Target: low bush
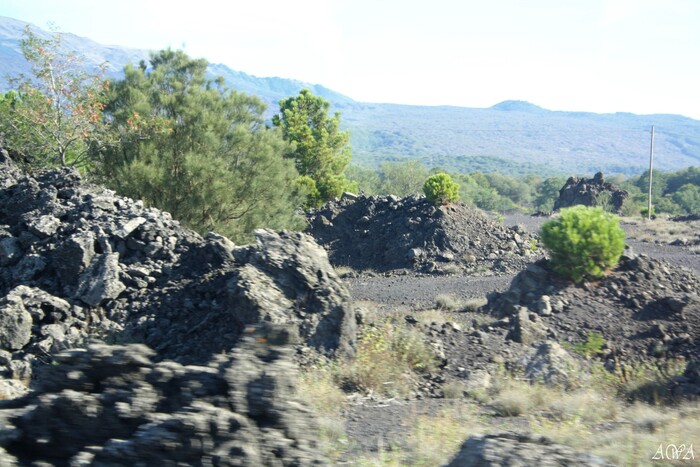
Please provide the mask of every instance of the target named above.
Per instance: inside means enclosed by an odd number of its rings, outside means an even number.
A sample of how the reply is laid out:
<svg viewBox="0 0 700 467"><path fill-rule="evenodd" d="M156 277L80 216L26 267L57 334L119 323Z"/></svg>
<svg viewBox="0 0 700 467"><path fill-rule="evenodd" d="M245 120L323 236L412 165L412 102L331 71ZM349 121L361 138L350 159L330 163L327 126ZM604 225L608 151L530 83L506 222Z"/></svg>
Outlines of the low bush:
<svg viewBox="0 0 700 467"><path fill-rule="evenodd" d="M578 282L586 278L595 279L602 278L606 270L613 267L617 264L624 249L625 234L619 224L619 217L603 211L600 207L592 208L581 206L575 206L570 208L563 209L559 217L544 224L540 231L542 242L549 253L552 269L557 273Z"/></svg>
<svg viewBox="0 0 700 467"><path fill-rule="evenodd" d="M452 180L449 174L442 173L429 176L423 185L423 190L428 200L437 205L445 205L450 203L459 199L459 185Z"/></svg>

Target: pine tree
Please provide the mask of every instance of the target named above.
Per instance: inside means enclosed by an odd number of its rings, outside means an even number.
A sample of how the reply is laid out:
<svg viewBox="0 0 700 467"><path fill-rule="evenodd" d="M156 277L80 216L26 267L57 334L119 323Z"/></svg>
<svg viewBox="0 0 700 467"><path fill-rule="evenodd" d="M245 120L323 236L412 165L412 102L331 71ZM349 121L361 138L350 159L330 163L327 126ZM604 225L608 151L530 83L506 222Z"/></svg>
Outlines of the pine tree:
<svg viewBox="0 0 700 467"><path fill-rule="evenodd" d="M263 118L264 104L258 98L231 91L223 86L221 80L212 80L206 77L207 61L192 59L180 51L165 50L151 56L150 67L143 63L138 67L126 66L124 79L116 84L106 111L115 131L121 135L122 145L104 153L100 168L103 181L122 194L143 200L148 204L170 212L178 220L202 233L215 230L237 241L248 240L253 229L262 227L275 228L298 228L301 222L294 209L302 202L292 185L298 175L293 164L283 156L291 150L279 131L265 127Z"/></svg>
<svg viewBox="0 0 700 467"><path fill-rule="evenodd" d="M281 129L286 140L294 144L294 149L288 153L288 157L293 159L300 176L305 177L298 184L307 188L307 207L318 206L325 202L341 195L343 191L357 189L356 185L349 182L345 177L344 172L351 158L351 149L349 145L349 132L340 130L340 115L337 111L332 117L328 116L330 103L322 98L314 95L307 89L303 89L298 96L288 98L280 101L280 113L273 117L273 124Z"/></svg>

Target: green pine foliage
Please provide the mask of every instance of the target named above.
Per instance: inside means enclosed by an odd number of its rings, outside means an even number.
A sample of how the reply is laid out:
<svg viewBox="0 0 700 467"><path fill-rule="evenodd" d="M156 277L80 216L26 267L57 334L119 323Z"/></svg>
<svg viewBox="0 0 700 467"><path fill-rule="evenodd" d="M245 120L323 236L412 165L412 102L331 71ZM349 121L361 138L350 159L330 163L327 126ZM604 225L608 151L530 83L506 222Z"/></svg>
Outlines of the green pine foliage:
<svg viewBox="0 0 700 467"><path fill-rule="evenodd" d="M307 89L303 89L298 96L291 97L280 101L280 111L272 120L274 126L280 128L286 141L293 143L286 156L292 159L300 176L308 178L300 183L310 188L307 192L307 207L317 207L325 202L341 195L343 191L357 191L357 185L348 181L343 173L351 160L351 149L349 145L349 132L340 130L340 115L337 111L332 117L328 116L330 103L322 98L314 95ZM309 186L309 181L313 181L313 186Z"/></svg>
<svg viewBox="0 0 700 467"><path fill-rule="evenodd" d="M279 131L265 127L263 113L265 106L258 98L229 90L206 76L207 61L192 59L180 51L165 50L152 55L149 68L144 62L138 67L126 66L124 79L114 85L106 111L114 132L120 135L121 144L103 153L98 169L101 181L120 194L142 200L149 205L168 211L184 224L201 233L216 231L238 242L250 241L252 231L257 228L300 228L301 221L295 211L300 204L302 187L293 185L298 176L293 163L284 157L290 148Z"/></svg>
<svg viewBox="0 0 700 467"><path fill-rule="evenodd" d="M550 263L554 271L562 276L577 282L587 279L595 279L602 278L607 270L615 266L618 262L624 248L625 233L620 226L618 217L604 211L599 207L592 208L583 206L575 206L570 208L562 209L560 216L554 220L544 223L540 231L541 239L550 256Z"/></svg>
<svg viewBox="0 0 700 467"><path fill-rule="evenodd" d="M437 205L446 205L459 199L459 185L453 181L449 175L444 173L440 173L429 176L424 184L423 189L427 199Z"/></svg>

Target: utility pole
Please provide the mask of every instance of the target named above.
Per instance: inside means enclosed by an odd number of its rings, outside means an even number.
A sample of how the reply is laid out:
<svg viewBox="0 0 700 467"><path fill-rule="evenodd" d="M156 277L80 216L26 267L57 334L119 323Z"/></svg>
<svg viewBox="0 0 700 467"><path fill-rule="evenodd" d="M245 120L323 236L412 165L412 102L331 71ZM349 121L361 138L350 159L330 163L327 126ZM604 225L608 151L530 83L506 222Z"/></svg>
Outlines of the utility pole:
<svg viewBox="0 0 700 467"><path fill-rule="evenodd" d="M653 166L654 144L654 127L652 124L651 131L650 153L649 174L648 202L647 216L650 221L652 214L652 180Z"/></svg>

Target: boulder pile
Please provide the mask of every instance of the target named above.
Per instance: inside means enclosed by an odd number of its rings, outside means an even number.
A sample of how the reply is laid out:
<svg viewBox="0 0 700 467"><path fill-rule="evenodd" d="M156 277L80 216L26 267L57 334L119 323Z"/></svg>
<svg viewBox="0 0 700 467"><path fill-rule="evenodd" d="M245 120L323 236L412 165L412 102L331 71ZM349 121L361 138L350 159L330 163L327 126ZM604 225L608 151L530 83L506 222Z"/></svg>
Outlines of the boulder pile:
<svg viewBox="0 0 700 467"><path fill-rule="evenodd" d="M327 249L331 263L335 266L348 266L356 270L369 270L386 273L409 270L415 272L445 274L503 274L517 272L537 257L534 238L521 227L505 227L488 216L482 211L457 202L446 206L435 206L422 195L410 196L402 199L395 196L358 196L346 193L339 201L332 201L308 214L308 233Z"/></svg>
<svg viewBox="0 0 700 467"><path fill-rule="evenodd" d="M635 256L624 254L617 268L600 281L575 284L561 279L550 270L545 260L532 264L514 278L508 290L491 293L484 308L509 326L509 339L528 345L547 339L583 345L592 333L599 334L605 341L600 356L610 368L637 362L680 358L690 361L700 354L700 342L696 339L700 332L700 278L693 271L642 255Z"/></svg>
<svg viewBox="0 0 700 467"><path fill-rule="evenodd" d="M560 191L559 198L555 201L554 210L560 210L560 209L577 205L591 206L597 206L607 204L606 208L613 212L620 212L625 199L629 196L628 192L617 187L605 181L602 172L597 172L592 179L587 179L583 177L570 177Z"/></svg>
<svg viewBox="0 0 700 467"><path fill-rule="evenodd" d="M85 349L64 350L56 356L57 365L40 367L36 391L18 399L0 402L0 465L208 465L231 466L256 465L328 465L329 461L322 456L316 441L318 428L310 414L296 398L295 387L296 365L293 358L294 349L283 341L267 339L256 329L256 335L246 336L234 351L213 357L205 366L183 365L170 361L154 362L155 353L144 345L92 345Z"/></svg>
<svg viewBox="0 0 700 467"><path fill-rule="evenodd" d="M157 359L172 359L184 364L208 362L212 355L231 350L247 326L263 322L294 325L304 344L329 353L352 354L355 343L355 319L348 292L328 262L326 253L307 234L265 231L256 231L256 243L239 247L220 235L209 233L205 238L181 226L170 215L96 186L83 183L76 170L64 169L24 175L3 152L0 156L0 344L0 376L29 380L33 361L47 360L50 354L100 338L118 342L143 342L157 352Z"/></svg>
<svg viewBox="0 0 700 467"><path fill-rule="evenodd" d="M347 290L330 265L325 251L306 234L259 230L254 244L238 246L214 232L203 237L181 226L170 215L81 180L77 171L65 169L22 174L4 151L0 151L0 465L328 465L316 443L318 427L295 393L296 354L308 346L328 355L354 355L356 320Z"/></svg>

